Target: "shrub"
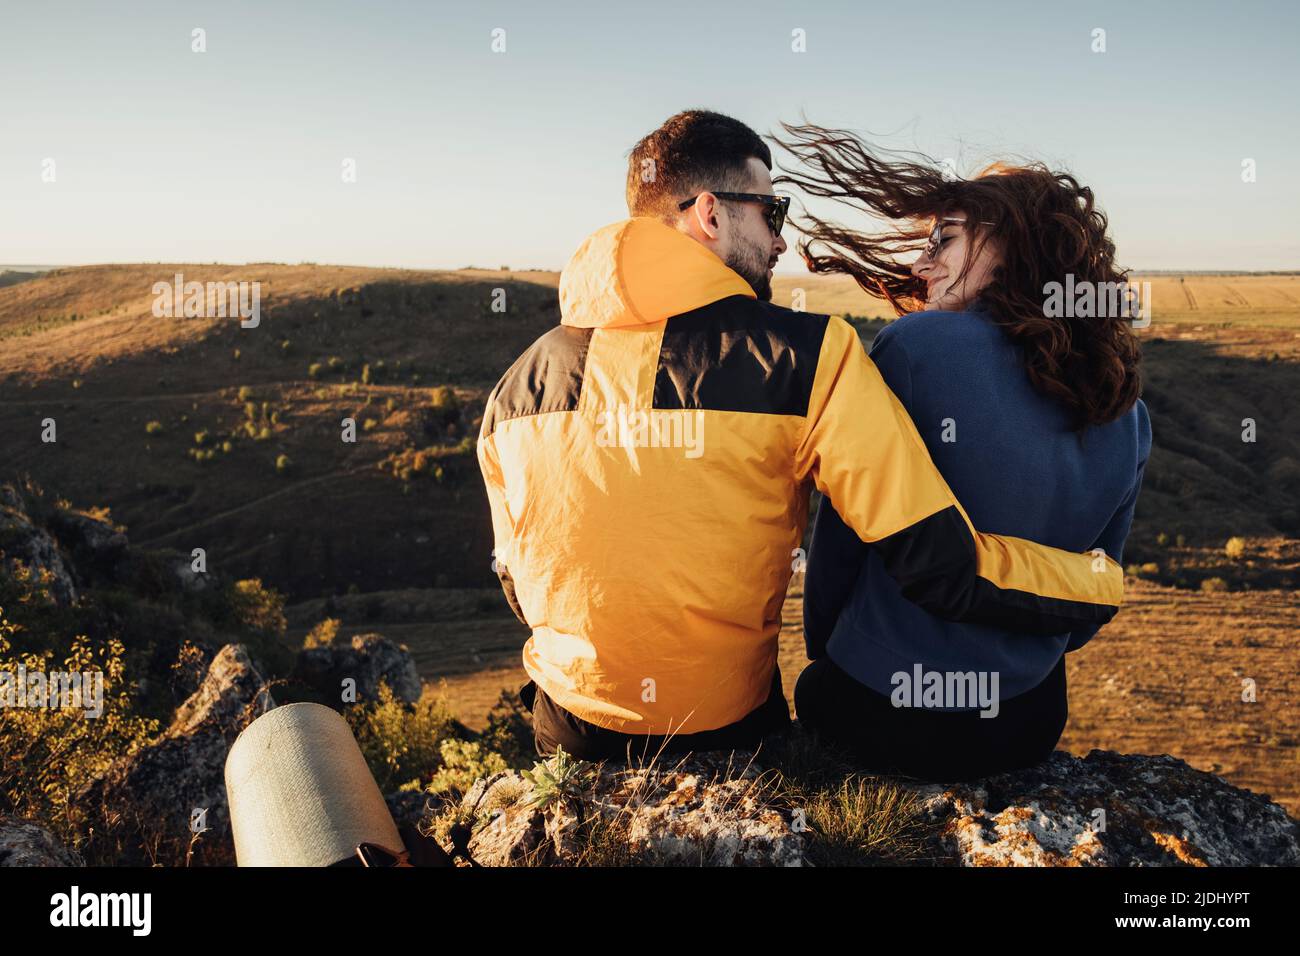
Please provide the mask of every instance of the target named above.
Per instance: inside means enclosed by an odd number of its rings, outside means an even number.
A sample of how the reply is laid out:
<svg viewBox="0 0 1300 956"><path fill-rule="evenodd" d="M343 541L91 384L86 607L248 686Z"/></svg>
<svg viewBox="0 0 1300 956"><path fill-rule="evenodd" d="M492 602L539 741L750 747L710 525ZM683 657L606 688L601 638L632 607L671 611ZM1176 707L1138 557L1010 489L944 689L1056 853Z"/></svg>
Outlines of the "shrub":
<svg viewBox="0 0 1300 956"><path fill-rule="evenodd" d="M486 749L481 743L454 738L442 740L439 750L442 765L432 776L426 791L435 794L464 794L478 779L510 769L507 762L501 755Z"/></svg>
<svg viewBox="0 0 1300 956"><path fill-rule="evenodd" d="M287 627L287 621L284 614L285 598L273 589L264 588L260 579L246 579L234 583L229 589L228 602L235 621L242 627L266 637L279 638L283 636Z"/></svg>
<svg viewBox="0 0 1300 956"><path fill-rule="evenodd" d="M253 397L252 389L248 386L241 386L238 391L238 398L240 402L249 402Z"/></svg>
<svg viewBox="0 0 1300 956"><path fill-rule="evenodd" d="M1217 577L1212 577L1201 581L1200 588L1202 592L1213 593L1227 592L1230 589L1227 583L1223 578Z"/></svg>
<svg viewBox="0 0 1300 956"><path fill-rule="evenodd" d="M311 379L318 379L323 370L323 364L318 362L309 365L308 374Z"/></svg>
<svg viewBox="0 0 1300 956"><path fill-rule="evenodd" d="M338 618L326 618L317 623L308 633L304 640L304 648L311 648L327 646L331 644L336 640L341 623Z"/></svg>
<svg viewBox="0 0 1300 956"><path fill-rule="evenodd" d="M197 446L203 446L206 444L209 437L209 432L206 430L200 430L194 434L194 441Z"/></svg>
<svg viewBox="0 0 1300 956"><path fill-rule="evenodd" d="M1246 544L1244 538L1235 536L1228 539L1225 545L1224 550L1227 557L1232 560L1240 559L1244 555Z"/></svg>
<svg viewBox="0 0 1300 956"><path fill-rule="evenodd" d="M276 459L275 464L276 472L281 475L288 474L292 467L291 459L286 454L280 454Z"/></svg>
<svg viewBox="0 0 1300 956"><path fill-rule="evenodd" d="M432 408L437 411L447 413L459 412L459 403L454 392L450 387L443 385L432 389L430 401Z"/></svg>
<svg viewBox="0 0 1300 956"><path fill-rule="evenodd" d="M115 761L135 751L158 732L159 723L136 714L132 699L133 686L124 679L124 645L114 638L96 651L85 636L75 637L66 659L54 664L54 653L10 655L11 640L17 629L6 621L0 608L0 672L17 673L20 666L31 672L100 672L103 676L103 711L96 719L87 719L84 706L58 707L0 707L0 752L6 756L0 763L0 803L9 815L30 818L50 827L63 842L78 848L88 830L102 822L88 818L88 808L76 802L75 793L89 781L104 773Z"/></svg>
<svg viewBox="0 0 1300 956"><path fill-rule="evenodd" d="M148 435L154 435L162 433L164 430L164 426L158 421L154 420L147 423L145 427L145 430Z"/></svg>
<svg viewBox="0 0 1300 956"><path fill-rule="evenodd" d="M453 736L457 725L444 699L426 691L416 704L408 706L393 695L387 684L381 684L377 700L347 708L344 713L381 791L387 793L413 780L430 779L443 765L441 747L442 741Z"/></svg>

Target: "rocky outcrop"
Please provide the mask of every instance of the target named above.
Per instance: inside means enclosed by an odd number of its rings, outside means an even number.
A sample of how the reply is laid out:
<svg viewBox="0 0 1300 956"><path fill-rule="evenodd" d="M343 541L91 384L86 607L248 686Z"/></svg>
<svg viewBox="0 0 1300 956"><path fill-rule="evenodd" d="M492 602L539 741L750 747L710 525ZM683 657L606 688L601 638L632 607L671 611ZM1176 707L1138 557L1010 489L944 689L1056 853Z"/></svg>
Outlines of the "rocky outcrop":
<svg viewBox="0 0 1300 956"><path fill-rule="evenodd" d="M1300 825L1266 797L1234 787L1213 774L1197 770L1174 757L1130 755L1095 750L1081 759L1059 751L1038 767L959 786L918 788L926 815L940 825L944 854L964 866L1209 866L1300 866Z"/></svg>
<svg viewBox="0 0 1300 956"><path fill-rule="evenodd" d="M1133 756L1095 750L1083 759L1059 751L1037 768L949 786L896 782L910 805L916 832L925 834L925 861L939 866L1300 866L1300 825L1266 797L1242 790L1170 756ZM609 764L587 771L567 794L537 805L538 787L528 776L509 771L478 782L462 799L461 816L475 821L469 849L482 865L576 865L611 862L654 865L795 866L816 862L819 836L795 800L784 796L746 755L735 755L728 763L705 755L647 770Z"/></svg>
<svg viewBox="0 0 1300 956"><path fill-rule="evenodd" d="M469 844L470 854L482 865L543 864L602 864L720 866L799 866L806 863L803 836L791 829L789 812L776 806L758 768L749 760L702 754L650 769L608 764L592 769L574 784L578 791L541 806L535 802L539 788L524 775L509 771L478 782L462 799L462 812L478 821Z"/></svg>
<svg viewBox="0 0 1300 956"><path fill-rule="evenodd" d="M371 633L353 636L349 643L339 642L319 647L307 648L299 652L291 677L312 687L333 707L341 703L345 680L351 679L355 684L355 702L376 700L381 682L387 684L397 699L410 703L417 701L421 693L421 682L413 659L406 648L378 634Z"/></svg>
<svg viewBox="0 0 1300 956"><path fill-rule="evenodd" d="M84 866L83 861L79 854L63 846L54 835L42 827L30 821L0 816L0 867L51 867Z"/></svg>
<svg viewBox="0 0 1300 956"><path fill-rule="evenodd" d="M22 497L12 485L2 485L0 489L0 552L4 552L0 565L0 573L12 575L25 572L44 579L45 588L55 604L61 607L68 607L78 599L79 591L71 566L57 540L47 529L36 524L27 513Z"/></svg>
<svg viewBox="0 0 1300 956"><path fill-rule="evenodd" d="M199 688L177 708L171 724L157 741L118 762L76 797L108 824L111 834L99 834L99 838L115 837L128 856L121 863L147 862L134 857L144 851L159 859L185 859L188 852L191 863L233 864L233 851L223 770L228 750L240 731L274 704L263 677L249 657L243 645L230 644L222 648L213 659Z"/></svg>

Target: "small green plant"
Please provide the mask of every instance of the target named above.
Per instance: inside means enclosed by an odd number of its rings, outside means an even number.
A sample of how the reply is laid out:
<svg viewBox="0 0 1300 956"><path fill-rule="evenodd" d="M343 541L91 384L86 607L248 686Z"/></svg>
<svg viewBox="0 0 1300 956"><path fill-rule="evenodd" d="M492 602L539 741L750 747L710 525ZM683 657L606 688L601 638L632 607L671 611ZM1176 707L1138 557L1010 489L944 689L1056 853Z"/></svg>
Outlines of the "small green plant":
<svg viewBox="0 0 1300 956"><path fill-rule="evenodd" d="M546 761L538 761L531 770L522 771L523 776L533 784L533 790L528 799L528 804L543 811L557 801L569 798L579 798L594 774L594 764L574 758L560 747L554 756Z"/></svg>

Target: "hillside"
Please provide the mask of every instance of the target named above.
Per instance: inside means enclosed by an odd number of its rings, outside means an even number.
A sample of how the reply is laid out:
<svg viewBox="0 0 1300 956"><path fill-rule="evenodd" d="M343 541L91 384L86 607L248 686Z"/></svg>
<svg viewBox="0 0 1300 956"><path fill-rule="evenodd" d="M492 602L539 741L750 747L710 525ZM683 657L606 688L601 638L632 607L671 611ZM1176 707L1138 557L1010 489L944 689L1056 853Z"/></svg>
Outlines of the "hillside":
<svg viewBox="0 0 1300 956"><path fill-rule="evenodd" d="M344 641L377 632L408 646L420 678L445 692L452 711L470 728L483 728L502 691L518 688L524 631L507 609L488 566L492 539L472 445L486 392L525 346L558 321L555 273L430 272L311 266L130 265L62 269L0 289L0 479L24 473L78 508L105 508L140 552L206 550L210 568L228 582L257 578L289 597L283 635L265 653L287 661L322 619L336 618ZM1300 391L1300 298L1294 276L1155 276L1156 303L1178 291L1184 310L1161 313L1143 334L1155 445L1127 556L1133 600L1092 646L1070 659L1072 716L1062 745L1080 754L1093 747L1172 754L1300 810L1296 697L1300 517L1300 424L1289 414ZM254 280L262 283L261 325L243 330L236 319L155 318L152 285L179 272L197 281ZM110 575L89 632L155 636L128 649L139 666L163 674L194 621L124 596ZM780 277L777 302L803 287L809 310L850 314L868 343L885 309L838 279ZM803 660L798 581L786 603L780 654L789 694ZM198 629L211 654L232 618L224 611ZM153 681L148 713L165 714L164 684ZM1258 681L1259 704L1241 702L1242 677ZM356 419L357 443L340 441L340 421ZM1244 418L1256 420L1257 442L1241 441ZM46 418L56 420L57 443L40 441ZM496 289L505 289L505 312L491 309Z"/></svg>
<svg viewBox="0 0 1300 956"><path fill-rule="evenodd" d="M298 600L403 587L490 586L490 532L471 445L486 392L521 349L558 320L555 273L430 272L313 266L108 265L63 269L0 290L0 434L5 435L5 473L27 472L75 501L109 507L141 544L206 549L209 559L235 575L260 577ZM1297 277L1158 276L1156 302L1177 284L1204 324L1158 320L1147 331L1147 400L1156 421L1156 445L1134 534L1134 557L1148 564L1159 534L1215 548L1232 535L1300 536L1300 426L1285 414L1300 382L1300 319L1280 309L1297 299ZM152 284L181 271L188 281L260 281L263 313L258 328L242 329L236 319L154 318ZM837 277L783 277L777 281L777 302L804 288L809 310L880 316L883 307ZM1261 440L1243 445L1240 422L1255 417ZM356 444L339 440L345 416L356 421ZM55 419L58 442L42 443L42 421ZM505 312L492 311L495 289L504 289Z"/></svg>

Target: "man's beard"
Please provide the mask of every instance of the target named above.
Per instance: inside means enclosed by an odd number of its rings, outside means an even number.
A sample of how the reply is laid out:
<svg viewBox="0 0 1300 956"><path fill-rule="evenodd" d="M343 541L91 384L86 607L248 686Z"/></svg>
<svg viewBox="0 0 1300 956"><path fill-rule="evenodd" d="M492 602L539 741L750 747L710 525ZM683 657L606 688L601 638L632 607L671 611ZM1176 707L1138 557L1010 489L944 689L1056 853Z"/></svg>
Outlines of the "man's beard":
<svg viewBox="0 0 1300 956"><path fill-rule="evenodd" d="M739 237L724 263L742 277L751 287L760 301L770 301L772 297L771 283L768 274L769 254L759 245Z"/></svg>

